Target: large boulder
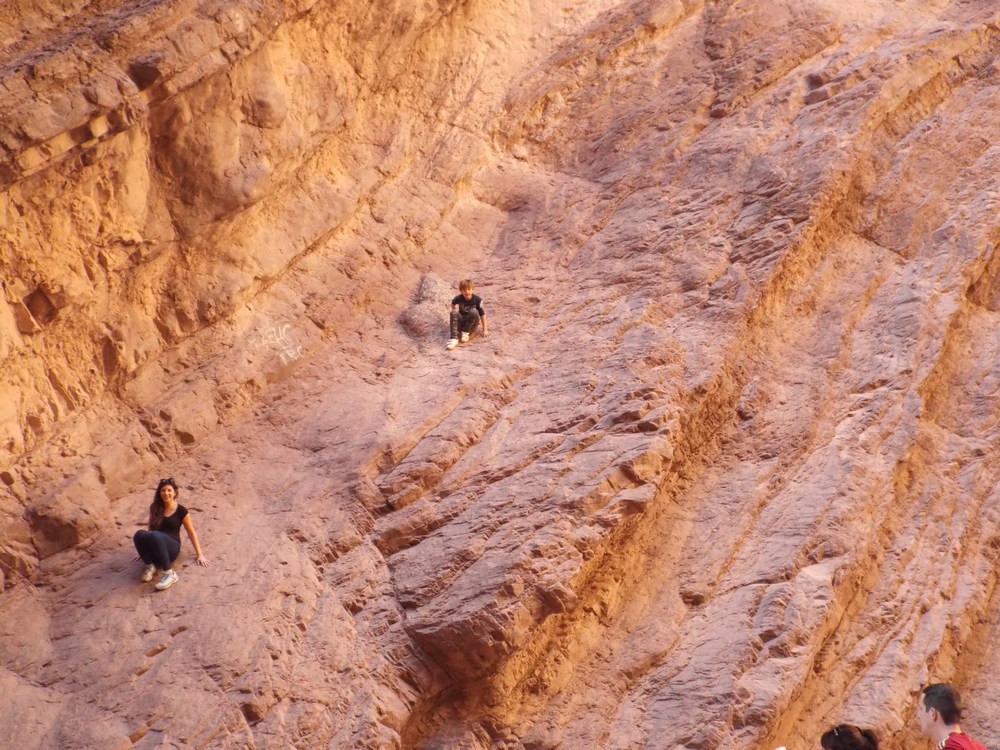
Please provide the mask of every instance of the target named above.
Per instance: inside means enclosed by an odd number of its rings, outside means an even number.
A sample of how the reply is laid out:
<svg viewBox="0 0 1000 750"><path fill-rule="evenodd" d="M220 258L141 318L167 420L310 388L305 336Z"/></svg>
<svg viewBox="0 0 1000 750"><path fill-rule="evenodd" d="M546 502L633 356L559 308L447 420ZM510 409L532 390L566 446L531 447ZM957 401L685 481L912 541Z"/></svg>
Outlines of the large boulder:
<svg viewBox="0 0 1000 750"><path fill-rule="evenodd" d="M100 481L96 468L90 467L70 479L63 485L30 506L27 511L27 518L38 555L42 559L86 541L111 522L110 504L106 493Z"/></svg>

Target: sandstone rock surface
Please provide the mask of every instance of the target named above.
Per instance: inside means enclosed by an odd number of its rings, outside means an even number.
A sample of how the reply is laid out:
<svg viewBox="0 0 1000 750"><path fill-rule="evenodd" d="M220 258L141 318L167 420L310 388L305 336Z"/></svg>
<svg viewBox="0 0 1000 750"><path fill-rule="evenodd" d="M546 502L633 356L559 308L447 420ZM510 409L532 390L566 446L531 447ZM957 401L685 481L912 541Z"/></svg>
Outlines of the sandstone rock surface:
<svg viewBox="0 0 1000 750"><path fill-rule="evenodd" d="M988 746L1000 745L1000 596L996 589L1000 544L1000 253L1000 125L1000 11L992 0L633 0L373 2L319 0L11 0L0 7L0 688L0 738L14 748L445 748L519 750L814 747L822 730L841 720L877 728L888 750L921 746L911 718L920 685L940 679L958 683L971 706L963 725ZM158 476L175 476L213 566L199 569L185 540L177 585L162 594L139 584L129 537L142 523ZM473 277L489 311L490 334L446 353L447 300L461 277Z"/></svg>

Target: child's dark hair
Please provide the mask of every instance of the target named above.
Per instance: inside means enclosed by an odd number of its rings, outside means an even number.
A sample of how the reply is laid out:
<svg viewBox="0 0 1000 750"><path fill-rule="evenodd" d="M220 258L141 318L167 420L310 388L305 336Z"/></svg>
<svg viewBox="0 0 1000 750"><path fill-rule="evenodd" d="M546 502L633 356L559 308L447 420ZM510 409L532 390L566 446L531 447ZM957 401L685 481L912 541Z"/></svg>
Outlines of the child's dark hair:
<svg viewBox="0 0 1000 750"><path fill-rule="evenodd" d="M823 750L878 750L878 738L872 729L861 729L854 725L840 724L827 731L821 737L820 742Z"/></svg>

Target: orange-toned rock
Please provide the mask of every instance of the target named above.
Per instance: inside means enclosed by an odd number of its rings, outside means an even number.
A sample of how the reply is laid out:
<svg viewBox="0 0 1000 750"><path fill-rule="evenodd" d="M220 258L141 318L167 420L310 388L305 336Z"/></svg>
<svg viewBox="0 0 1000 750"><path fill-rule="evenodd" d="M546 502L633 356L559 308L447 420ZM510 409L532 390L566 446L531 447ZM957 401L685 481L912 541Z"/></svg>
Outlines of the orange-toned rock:
<svg viewBox="0 0 1000 750"><path fill-rule="evenodd" d="M807 747L839 720L875 727L889 750L920 745L911 717L921 683L953 680L969 698L965 727L990 747L1000 742L993 677L998 661L995 590L1000 533L994 453L999 377L996 151L1000 14L988 0L847 0L452 3L277 2L7 2L0 10L0 686L0 735L19 748L89 747L594 749ZM169 591L140 583L131 542L161 476L175 477L211 566L198 566L186 536ZM472 278L485 301L489 330L446 352L447 307L460 278Z"/></svg>

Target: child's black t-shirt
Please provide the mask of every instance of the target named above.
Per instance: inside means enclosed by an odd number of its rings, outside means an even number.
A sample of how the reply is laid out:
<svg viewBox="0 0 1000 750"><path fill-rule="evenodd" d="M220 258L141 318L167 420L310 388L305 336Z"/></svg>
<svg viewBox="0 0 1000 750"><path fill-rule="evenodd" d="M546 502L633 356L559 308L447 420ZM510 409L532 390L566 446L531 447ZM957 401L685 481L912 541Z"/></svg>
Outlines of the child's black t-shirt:
<svg viewBox="0 0 1000 750"><path fill-rule="evenodd" d="M474 294L467 300L463 295L459 294L452 301L453 306L458 305L460 313L465 314L469 313L472 309L476 309L481 317L486 316L482 306L482 300L479 296Z"/></svg>

